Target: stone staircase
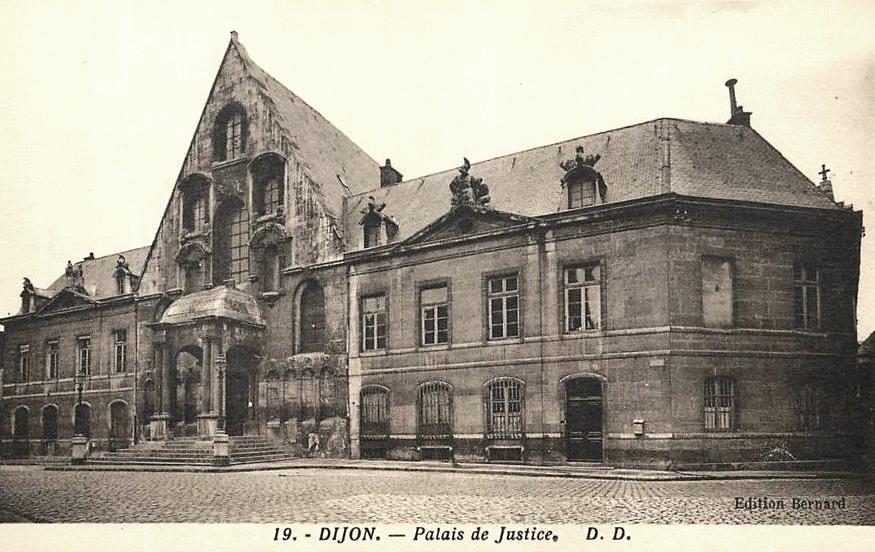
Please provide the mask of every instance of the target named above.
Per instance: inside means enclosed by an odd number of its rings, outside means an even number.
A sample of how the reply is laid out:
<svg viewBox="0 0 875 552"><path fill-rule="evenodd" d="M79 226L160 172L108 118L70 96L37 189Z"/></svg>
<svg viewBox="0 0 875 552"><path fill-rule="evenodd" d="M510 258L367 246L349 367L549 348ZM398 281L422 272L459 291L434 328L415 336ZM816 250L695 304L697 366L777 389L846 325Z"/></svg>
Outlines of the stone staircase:
<svg viewBox="0 0 875 552"><path fill-rule="evenodd" d="M185 465L208 466L213 464L213 444L211 440L202 440L192 437L176 437L167 441L150 441L141 443L130 448L93 456L88 459L88 464L143 465ZM270 443L263 436L231 436L229 440L229 459L231 465L292 459L291 455L281 448Z"/></svg>

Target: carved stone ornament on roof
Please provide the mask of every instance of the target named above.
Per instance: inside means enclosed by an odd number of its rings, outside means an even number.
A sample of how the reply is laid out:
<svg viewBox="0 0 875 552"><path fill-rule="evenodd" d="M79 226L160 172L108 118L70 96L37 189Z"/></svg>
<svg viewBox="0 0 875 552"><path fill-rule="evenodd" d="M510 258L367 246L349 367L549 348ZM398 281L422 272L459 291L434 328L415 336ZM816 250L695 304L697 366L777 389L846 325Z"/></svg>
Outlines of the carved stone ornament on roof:
<svg viewBox="0 0 875 552"><path fill-rule="evenodd" d="M33 285L29 278L25 277L23 279L23 292L25 293L34 294L35 290Z"/></svg>
<svg viewBox="0 0 875 552"><path fill-rule="evenodd" d="M575 157L559 163L560 167L566 171L561 180L563 187L570 182L581 180L597 183L598 191L602 201L604 202L607 189L606 183L601 173L594 169L595 164L601 159L600 154L593 155L591 154L585 155L584 146L578 145L575 150Z"/></svg>
<svg viewBox="0 0 875 552"><path fill-rule="evenodd" d="M385 202L377 204L373 196L369 196L367 206L359 211L363 215L358 224L364 224L369 217L378 216L381 220L387 217L381 213L386 206Z"/></svg>
<svg viewBox="0 0 875 552"><path fill-rule="evenodd" d="M459 169L459 175L455 176L449 186L452 193L452 205L455 206L465 204L470 204L482 206L486 206L490 201L489 190L488 186L484 183L482 178L471 177L469 173L471 165L467 158L463 158L463 164Z"/></svg>

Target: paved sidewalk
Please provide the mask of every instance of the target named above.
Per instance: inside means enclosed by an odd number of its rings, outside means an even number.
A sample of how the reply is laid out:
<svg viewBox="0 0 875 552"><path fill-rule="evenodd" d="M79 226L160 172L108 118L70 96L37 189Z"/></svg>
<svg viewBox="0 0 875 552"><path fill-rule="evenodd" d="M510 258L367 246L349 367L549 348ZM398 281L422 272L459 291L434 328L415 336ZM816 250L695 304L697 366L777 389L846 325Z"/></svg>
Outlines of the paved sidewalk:
<svg viewBox="0 0 875 552"><path fill-rule="evenodd" d="M537 477L558 477L607 480L660 481L695 480L805 479L842 479L866 477L860 473L833 471L718 471L686 472L618 468L584 465L540 466L505 464L448 463L444 462L330 459L300 458L280 461L233 465L225 467L182 465L117 465L103 464L67 465L47 465L44 469L54 471L109 471L156 472L223 473L294 469L336 469L397 471L412 472L442 472L472 474L505 475Z"/></svg>

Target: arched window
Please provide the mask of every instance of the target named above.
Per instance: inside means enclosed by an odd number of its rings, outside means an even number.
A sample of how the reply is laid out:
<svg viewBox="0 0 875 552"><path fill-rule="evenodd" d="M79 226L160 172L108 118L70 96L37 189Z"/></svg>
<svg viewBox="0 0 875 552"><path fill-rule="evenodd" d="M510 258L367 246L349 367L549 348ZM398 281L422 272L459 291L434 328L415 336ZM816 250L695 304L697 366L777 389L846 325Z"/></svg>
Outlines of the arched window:
<svg viewBox="0 0 875 552"><path fill-rule="evenodd" d="M524 403L524 386L520 381L509 378L496 378L489 383L486 388L487 437L491 439L520 439L524 431L523 409Z"/></svg>
<svg viewBox="0 0 875 552"><path fill-rule="evenodd" d="M183 202L183 206L182 227L185 232L199 232L203 229L207 221L207 209L206 188L202 186L194 186L184 191Z"/></svg>
<svg viewBox="0 0 875 552"><path fill-rule="evenodd" d="M21 405L15 409L13 413L14 418L13 425L13 455L18 456L27 456L29 453L29 419L30 411L27 406Z"/></svg>
<svg viewBox="0 0 875 552"><path fill-rule="evenodd" d="M389 434L389 391L383 387L372 386L361 389L360 413L361 427L360 431L362 436L366 438L387 438Z"/></svg>
<svg viewBox="0 0 875 552"><path fill-rule="evenodd" d="M55 405L46 405L42 411L42 419L43 437L42 442L43 454L53 455L58 437L58 407Z"/></svg>
<svg viewBox="0 0 875 552"><path fill-rule="evenodd" d="M238 199L233 198L225 201L220 208L216 217L216 226L214 254L215 263L214 272L214 283L218 285L228 279L233 279L239 283L243 282L249 275L249 214L242 202Z"/></svg>
<svg viewBox="0 0 875 552"><path fill-rule="evenodd" d="M706 430L725 431L734 429L736 425L736 391L735 382L732 378L724 376L715 376L706 379L704 389L704 413Z"/></svg>
<svg viewBox="0 0 875 552"><path fill-rule="evenodd" d="M420 386L417 396L417 433L420 438L429 439L446 439L452 437L451 387L446 382L430 382Z"/></svg>
<svg viewBox="0 0 875 552"><path fill-rule="evenodd" d="M216 161L231 160L239 158L245 150L246 130L246 118L244 110L239 104L233 103L222 109L216 119L213 134L213 159Z"/></svg>
<svg viewBox="0 0 875 552"><path fill-rule="evenodd" d="M283 212L284 201L285 161L282 157L274 154L267 154L258 158L252 165L251 169L253 185L253 204L256 215L274 214Z"/></svg>
<svg viewBox="0 0 875 552"><path fill-rule="evenodd" d="M308 281L305 285L300 298L299 314L300 328L300 344L298 352L303 353L325 351L325 329L326 331L324 293L322 287L314 281Z"/></svg>

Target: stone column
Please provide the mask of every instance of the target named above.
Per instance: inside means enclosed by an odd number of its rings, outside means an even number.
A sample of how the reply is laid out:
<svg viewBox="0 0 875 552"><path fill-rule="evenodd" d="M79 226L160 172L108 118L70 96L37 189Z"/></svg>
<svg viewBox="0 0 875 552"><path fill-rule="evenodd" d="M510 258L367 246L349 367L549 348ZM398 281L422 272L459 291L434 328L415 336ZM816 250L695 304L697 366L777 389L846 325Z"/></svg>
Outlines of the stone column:
<svg viewBox="0 0 875 552"><path fill-rule="evenodd" d="M218 428L217 434L225 434L225 421L226 373L226 359L224 354L219 354L215 360L214 364L215 370L215 377L214 382L215 386L213 390L213 397L216 407L217 412Z"/></svg>
<svg viewBox="0 0 875 552"><path fill-rule="evenodd" d="M359 325L358 278L354 268L350 267L348 275L348 307L349 325L347 349L348 353L348 403L350 456L354 459L360 458L361 454L359 438L360 434L359 423L360 419L359 408L360 391L362 386L362 378L361 361L359 355L360 340L359 331Z"/></svg>
<svg viewBox="0 0 875 552"><path fill-rule="evenodd" d="M213 393L215 368L214 363L215 355L213 350L216 341L215 336L206 329L199 333L199 338L202 351L201 391L198 416L198 437L203 438L208 438L217 434L217 417Z"/></svg>
<svg viewBox="0 0 875 552"><path fill-rule="evenodd" d="M159 335L153 343L153 351L158 369L160 392L158 396L159 403L158 414L154 415L150 420L150 435L152 440L163 440L169 437L169 431L170 386L172 383L169 378L169 363L167 345L163 335Z"/></svg>

